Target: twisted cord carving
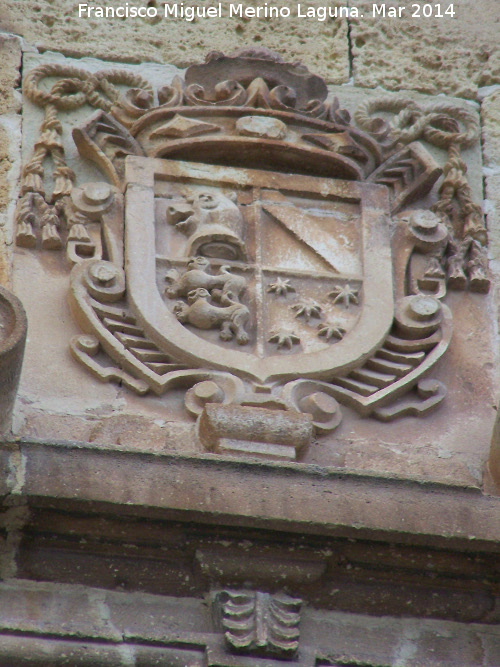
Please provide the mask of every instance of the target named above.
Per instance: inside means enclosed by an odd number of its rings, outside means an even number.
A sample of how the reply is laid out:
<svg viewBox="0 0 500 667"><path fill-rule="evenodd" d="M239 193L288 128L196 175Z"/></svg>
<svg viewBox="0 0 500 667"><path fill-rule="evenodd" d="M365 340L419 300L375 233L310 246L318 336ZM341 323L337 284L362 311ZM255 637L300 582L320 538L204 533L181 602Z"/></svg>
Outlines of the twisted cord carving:
<svg viewBox="0 0 500 667"><path fill-rule="evenodd" d="M56 109L68 111L77 109L87 103L94 107L109 111L118 100L120 94L117 85L140 88L152 94L152 87L143 77L130 71L114 69L103 70L94 74L74 67L58 64L45 64L34 69L25 76L23 82L23 90L31 101L42 107L52 104ZM42 79L56 77L60 79L49 92L43 90L39 85Z"/></svg>
<svg viewBox="0 0 500 667"><path fill-rule="evenodd" d="M469 272L472 285L475 281L476 289L484 291L488 280L486 275L487 259L486 255L487 235L482 209L474 200L466 174L467 167L461 156L461 149L472 146L480 137L480 127L477 117L467 109L444 103L436 103L422 107L411 99L396 99L392 97L383 97L370 100L360 105L355 114L355 119L359 126L384 142L389 151L422 138L436 147L448 150L448 158L444 168L444 179L439 190L439 199L432 208L447 226L450 233L450 240L447 250L448 257L440 256L439 261L446 264L449 283L463 290L467 281L465 270ZM377 112L395 114L390 121L378 116Z"/></svg>
<svg viewBox="0 0 500 667"><path fill-rule="evenodd" d="M442 103L433 104L422 108L413 99L395 99L391 97L381 97L361 103L354 116L359 127L364 130L374 135L388 137L393 144L398 143L408 144L419 139L423 139L440 148L449 148L452 144L465 148L473 145L479 137L480 131L479 123L474 114L463 108L448 104ZM464 124L464 131L455 131L436 127L436 123L443 124L443 121L454 121ZM378 111L395 114L394 118L389 122L375 115Z"/></svg>
<svg viewBox="0 0 500 667"><path fill-rule="evenodd" d="M51 199L56 203L70 195L76 175L67 165L61 139L62 126L58 118L58 111L73 111L86 104L113 114L113 109L120 104L120 85L139 88L152 96L153 90L149 83L139 75L129 71L114 69L103 70L94 74L73 66L58 64L44 64L27 73L23 81L23 90L27 97L35 104L45 109L45 117L40 128L40 135L35 145L32 157L24 168L21 189L21 199L19 207L17 241L18 245L33 246L35 238L31 222L27 226L26 219L26 210L32 211L30 220L34 222L34 206L38 200L38 210L42 212L40 223L42 231L42 247L55 248L61 247L58 231L64 206L53 206L50 210L44 187L44 161L50 157L54 166L53 174L55 182ZM51 78L58 78L48 92L41 87L41 81ZM38 195L42 203L32 195Z"/></svg>

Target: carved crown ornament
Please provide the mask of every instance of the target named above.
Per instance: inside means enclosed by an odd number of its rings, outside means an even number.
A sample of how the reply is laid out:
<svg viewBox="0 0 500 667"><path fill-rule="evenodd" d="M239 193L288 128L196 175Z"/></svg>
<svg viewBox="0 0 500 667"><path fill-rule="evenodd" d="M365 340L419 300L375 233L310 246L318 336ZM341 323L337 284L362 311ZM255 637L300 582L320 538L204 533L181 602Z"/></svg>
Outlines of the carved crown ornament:
<svg viewBox="0 0 500 667"><path fill-rule="evenodd" d="M293 459L314 438L331 431L342 421L342 404L364 416L386 421L409 415L420 416L437 407L447 393L443 383L427 377L450 343L453 317L445 302L448 289L488 292L487 237L481 208L473 199L460 151L478 141L479 127L474 113L449 103L424 107L409 98L372 98L359 105L353 117L328 95L326 84L299 63L287 63L270 51L247 49L228 56L217 52L155 92L141 76L117 69L92 73L61 64L40 65L24 78L24 93L46 112L32 157L24 169L17 213L17 244L37 251L65 251L71 268L70 306L82 332L71 343L72 356L101 382L119 382L135 393L163 395L180 386L185 392L185 408L196 422L197 436L207 450ZM97 110L72 130L80 155L93 161L104 172L102 182L78 184L66 163L58 114L87 104ZM448 150L448 160L442 169L420 141ZM437 200L430 208L422 203L441 177ZM45 190L47 161L52 161L52 192Z"/></svg>

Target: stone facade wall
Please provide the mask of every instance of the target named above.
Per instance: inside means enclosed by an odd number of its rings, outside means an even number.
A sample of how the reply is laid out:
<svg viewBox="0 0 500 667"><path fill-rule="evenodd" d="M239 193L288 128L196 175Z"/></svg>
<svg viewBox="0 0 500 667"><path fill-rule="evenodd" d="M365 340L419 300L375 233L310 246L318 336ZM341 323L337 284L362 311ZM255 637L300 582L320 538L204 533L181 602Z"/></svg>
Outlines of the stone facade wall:
<svg viewBox="0 0 500 667"><path fill-rule="evenodd" d="M7 4L0 13L0 286L19 296L28 314L28 333L23 371L12 419L10 401L24 338L10 357L0 343L0 413L0 499L0 665L163 665L229 667L326 666L335 667L494 667L500 665L500 428L498 420L498 277L500 273L500 9L496 0L414 3L335 0L327 7L350 16L318 20L325 2L275 2L272 7L292 9L290 19L232 17L224 0L221 18L79 18L75 0L24 0ZM411 158L427 173L452 166L468 184L470 216L481 207L487 224L488 282L474 292L447 291L454 329L449 350L431 369L438 382L418 399L429 400L446 385L448 394L438 409L422 416L412 406L399 421L376 420L344 403L342 429L335 431L332 396L323 394L310 409L317 428L300 454L305 408L284 437L264 397L279 390L254 382L260 405L241 402L238 425L248 419L250 435L213 436L220 424L203 403L204 392L220 390L212 375L178 384L168 395L151 391L126 365L103 359L104 347L87 355L87 369L77 363L78 341L94 334L81 312L78 294L68 303L69 264L64 252L40 252L16 241L20 194L30 193L24 168L33 157L46 111L20 83L38 67L60 66L77 79L62 92L76 96L89 75L108 69L127 71L140 93L127 97L140 107L142 79L157 93L215 51L211 61L245 48L257 53L263 47L278 53L294 72L298 60L323 79L340 104L335 121L346 128L347 169L366 169L373 155L359 157L362 119L357 110L381 98L390 99L380 116L387 121L415 105L421 115L432 114L431 130L454 133L479 124L482 136L457 153L419 133L426 157ZM91 115L100 111L87 89L82 104L57 110L50 141L63 147L65 164L75 173L74 189L87 182L104 180L89 151L84 160L70 135L74 127L88 129ZM414 208L436 210L442 179L437 175L421 197L393 215L391 233ZM247 609L253 638L232 642L233 606ZM260 434L250 411L264 408L275 438ZM386 149L389 135L366 122L366 141ZM87 220L92 242L104 244L97 206ZM145 338L149 352L159 350L129 316L122 334ZM129 129L134 125L117 100L106 109ZM236 169L243 166L227 151L211 162ZM284 132L288 110L260 133ZM164 136L190 136L190 126L163 127ZM270 90L262 88L252 109L254 123ZM213 0L187 0L183 7L219 7ZM162 15L168 2L128 2L156 9ZM145 188L139 166L128 188ZM113 206L120 206L120 184L112 183ZM258 153L247 163L255 172L262 166ZM321 174L310 167L299 174L309 180ZM277 174L288 170L270 153ZM469 254L469 273L482 261ZM242 11L265 4L245 0ZM458 110L458 122L445 115L451 107ZM182 182L201 177L186 170ZM279 641L269 640L275 620ZM111 0L105 6L116 9L126 3ZM278 345L294 347L293 335ZM239 209L250 203L240 192ZM46 169L50 190L56 181ZM290 631L280 635L282 618ZM213 113L202 122L219 122ZM402 283L413 279L409 268Z"/></svg>

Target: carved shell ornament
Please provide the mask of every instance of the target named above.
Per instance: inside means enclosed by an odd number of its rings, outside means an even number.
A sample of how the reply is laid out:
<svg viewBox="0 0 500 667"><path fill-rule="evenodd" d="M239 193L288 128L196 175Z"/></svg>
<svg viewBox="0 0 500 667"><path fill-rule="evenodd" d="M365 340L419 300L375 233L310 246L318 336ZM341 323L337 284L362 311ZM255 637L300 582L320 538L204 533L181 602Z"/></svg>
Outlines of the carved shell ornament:
<svg viewBox="0 0 500 667"><path fill-rule="evenodd" d="M216 452L245 453L294 460L312 439L339 427L343 404L365 416L387 421L408 415L420 416L437 407L447 393L443 384L426 377L448 348L452 332L452 314L445 302L448 289L488 292L487 235L481 208L473 199L461 151L479 141L477 117L465 108L447 104L422 105L399 97L368 98L352 116L328 95L324 81L299 63L288 63L266 49L244 49L229 55L216 52L157 90L135 73L114 69L94 73L61 64L41 65L24 76L24 93L46 113L31 158L24 168L17 212L17 244L38 252L65 251L71 266L71 308L83 332L70 343L73 356L101 382L119 382L135 393L163 395L175 387L184 387L186 411L196 420L196 433L205 448ZM104 174L101 183L78 183L67 165L59 113L93 106L88 118L74 127L72 136L81 155L95 163ZM423 143L447 151L445 167L438 165ZM422 203L436 185L438 194L430 208ZM53 189L47 191L47 162L52 162Z"/></svg>

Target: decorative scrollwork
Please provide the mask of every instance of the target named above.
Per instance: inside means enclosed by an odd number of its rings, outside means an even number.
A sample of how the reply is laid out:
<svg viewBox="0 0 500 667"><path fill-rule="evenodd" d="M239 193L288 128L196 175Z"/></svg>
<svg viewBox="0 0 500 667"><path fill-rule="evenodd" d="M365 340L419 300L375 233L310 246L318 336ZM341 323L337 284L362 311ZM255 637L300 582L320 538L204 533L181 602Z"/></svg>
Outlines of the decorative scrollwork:
<svg viewBox="0 0 500 667"><path fill-rule="evenodd" d="M207 379L202 379L191 387L186 393L185 400L185 406L190 415L194 417L201 415L206 405L210 403L216 403L225 404L238 403L244 394L243 383L237 378L229 374L215 373L212 375L207 374Z"/></svg>
<svg viewBox="0 0 500 667"><path fill-rule="evenodd" d="M63 246L60 231L65 225L64 210L67 204L65 200L71 193L76 176L67 165L61 137L63 128L58 118L59 111L73 111L86 104L112 114L127 124L127 117L132 121L147 110L153 104L153 91L149 83L139 75L126 70L104 70L93 74L85 70L59 63L42 65L32 70L23 78L23 93L35 104L45 109L45 117L41 125L39 137L35 144L33 155L23 170L21 186L21 199L18 207L16 243L24 247L35 247L37 239L33 221L36 206L41 214L41 244L43 249L58 250ZM47 159L52 161L54 185L52 192L47 194L44 181L45 171L44 165ZM48 92L42 88L42 81L57 78ZM117 86L127 86L128 90L123 94Z"/></svg>
<svg viewBox="0 0 500 667"><path fill-rule="evenodd" d="M232 652L254 655L265 655L276 656L280 658L293 658L299 647L299 633L300 611L302 604L302 600L284 595L272 595L260 592L247 592L221 591L215 598L215 603L218 608L214 611L219 616L227 645Z"/></svg>
<svg viewBox="0 0 500 667"><path fill-rule="evenodd" d="M338 402L334 397L335 392L328 383L306 380L297 380L286 384L283 390L282 397L289 407L299 412L311 414L316 432L320 434L327 433L335 429L340 423L342 419L342 413Z"/></svg>
<svg viewBox="0 0 500 667"><path fill-rule="evenodd" d="M475 144L481 131L477 117L468 110L454 105L434 103L427 106L420 106L415 100L397 97L380 97L361 103L354 114L354 118L359 127L381 140L387 140L387 147L392 147L398 144L406 145L422 138L437 147L448 149L452 144L465 148ZM390 113L394 114L392 120L388 121L376 115L377 112ZM464 124L464 130L460 131L459 123Z"/></svg>
<svg viewBox="0 0 500 667"><path fill-rule="evenodd" d="M65 247L72 264L72 310L86 335L72 340L72 354L102 381L117 381L140 394L184 388L186 412L195 419L198 440L208 451L242 453L294 460L317 435L329 433L342 422L341 404L380 419L423 414L445 398L442 386L421 381L449 346L452 315L442 301L448 287L485 292L489 289L484 219L467 180L461 150L477 142L479 125L473 112L446 103L423 106L412 100L385 97L362 103L355 115L360 131L336 99L329 99L325 83L298 63L286 63L279 57L257 48L226 56L217 52L156 92L141 76L115 69L94 73L60 64L39 66L25 77L25 95L46 111L32 157L24 169L17 212L17 244L51 250ZM66 163L59 112L72 112L86 104L97 110L72 133L81 154L93 159L112 181L75 186L75 175ZM429 194L444 171L418 140L449 152L438 199L431 210L409 209ZM46 160L53 161L54 190L47 192ZM392 229L388 216L398 216Z"/></svg>
<svg viewBox="0 0 500 667"><path fill-rule="evenodd" d="M86 265L85 281L89 294L101 303L112 303L121 299L125 292L125 276L123 271L110 262L102 260L97 260Z"/></svg>

